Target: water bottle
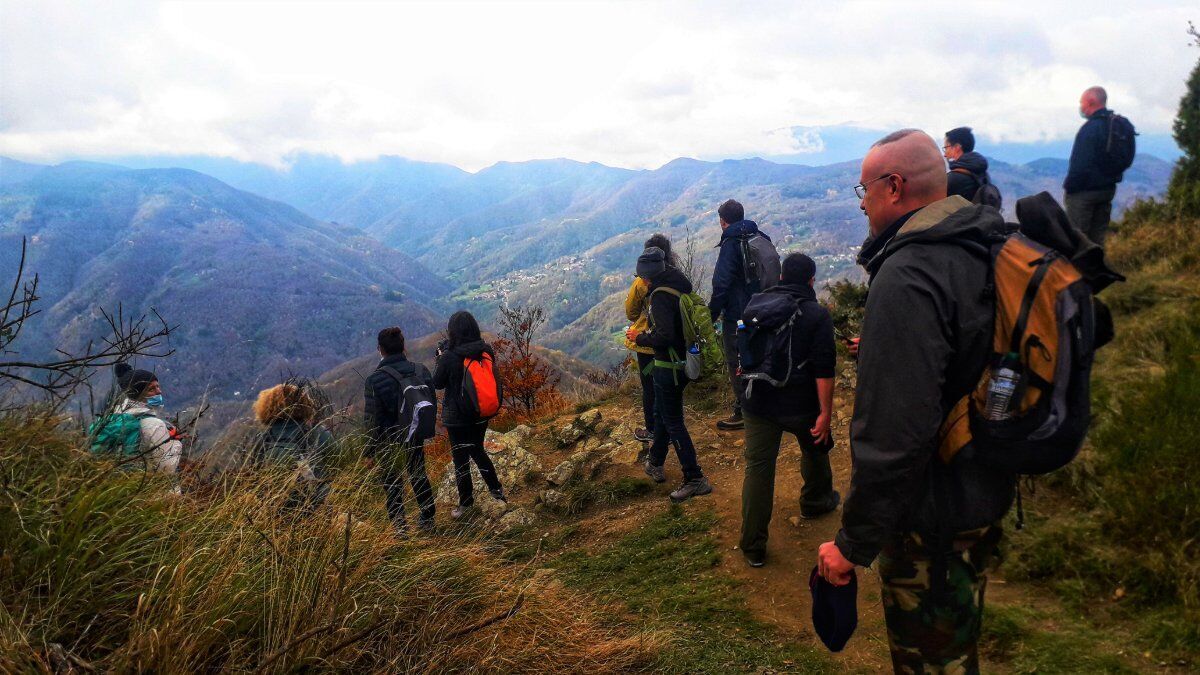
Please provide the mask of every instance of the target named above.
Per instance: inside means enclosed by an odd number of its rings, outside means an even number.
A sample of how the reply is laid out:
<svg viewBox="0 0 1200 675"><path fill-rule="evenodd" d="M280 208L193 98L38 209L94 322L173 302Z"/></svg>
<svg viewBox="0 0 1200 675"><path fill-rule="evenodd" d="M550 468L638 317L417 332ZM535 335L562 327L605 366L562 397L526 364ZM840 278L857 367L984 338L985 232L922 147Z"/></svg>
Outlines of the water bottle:
<svg viewBox="0 0 1200 675"><path fill-rule="evenodd" d="M740 332L745 330L745 325L743 321L744 320L739 319L738 321L737 319L737 331Z"/></svg>
<svg viewBox="0 0 1200 675"><path fill-rule="evenodd" d="M1019 364L1019 356L1015 353L1009 353L993 371L988 385L986 403L986 417L988 421L1003 421L1009 419L1012 414L1010 410L1013 395L1018 387L1020 376L1016 369Z"/></svg>

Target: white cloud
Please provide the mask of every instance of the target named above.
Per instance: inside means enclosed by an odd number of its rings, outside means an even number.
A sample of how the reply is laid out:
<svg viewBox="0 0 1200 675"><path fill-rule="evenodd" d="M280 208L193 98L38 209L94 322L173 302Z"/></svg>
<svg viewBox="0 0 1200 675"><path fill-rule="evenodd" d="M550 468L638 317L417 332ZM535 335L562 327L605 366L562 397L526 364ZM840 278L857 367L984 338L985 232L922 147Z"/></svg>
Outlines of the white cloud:
<svg viewBox="0 0 1200 675"><path fill-rule="evenodd" d="M1080 90L1095 83L1107 85L1112 104L1148 132L1168 131L1187 74L1200 52L1189 48L1183 31L1194 6L1185 2L1143 2L1124 8L1101 8L1093 3L847 3L479 3L331 4L285 3L57 4L0 0L0 153L35 160L139 154L216 154L274 163L297 150L332 153L351 160L389 154L478 168L496 161L561 156L631 167L655 166L678 156L706 157L789 154L813 150L812 139L797 139L783 129L847 122L876 127L918 126L936 130L967 124L992 142L1066 139L1079 127L1075 111Z"/></svg>

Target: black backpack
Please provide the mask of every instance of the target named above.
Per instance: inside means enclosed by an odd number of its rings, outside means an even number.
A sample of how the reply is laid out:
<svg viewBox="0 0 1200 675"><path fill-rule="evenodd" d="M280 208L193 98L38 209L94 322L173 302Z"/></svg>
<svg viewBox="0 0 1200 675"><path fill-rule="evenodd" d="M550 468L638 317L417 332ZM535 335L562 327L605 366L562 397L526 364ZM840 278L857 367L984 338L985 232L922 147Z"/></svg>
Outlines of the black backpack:
<svg viewBox="0 0 1200 675"><path fill-rule="evenodd" d="M379 369L394 379L398 386L397 409L396 413L397 425L404 430L402 440L404 444L421 444L436 434L436 421L437 409L435 394L418 375L415 370L406 375L389 366L384 366Z"/></svg>
<svg viewBox="0 0 1200 675"><path fill-rule="evenodd" d="M1002 197L998 188L990 182L990 179L986 173L981 176L963 167L957 167L950 171L970 176L977 184L976 190L971 199L973 204L991 206L1000 211L1002 207Z"/></svg>
<svg viewBox="0 0 1200 675"><path fill-rule="evenodd" d="M758 232L747 235L740 236L739 241L743 264L744 281L751 293L757 293L765 290L779 283L781 272L780 255L770 239Z"/></svg>
<svg viewBox="0 0 1200 675"><path fill-rule="evenodd" d="M745 398L753 399L755 383L762 382L778 389L786 386L794 376L806 367L807 361L795 363L793 358L794 329L796 322L803 313L802 304L789 295L781 293L762 293L752 296L743 311L742 320L744 327L739 330L737 342L741 367L740 376L745 388Z"/></svg>
<svg viewBox="0 0 1200 675"><path fill-rule="evenodd" d="M1105 168L1111 173L1120 174L1129 168L1133 163L1136 153L1136 139L1137 133L1131 122L1123 116L1114 113L1109 118L1107 136L1104 155Z"/></svg>

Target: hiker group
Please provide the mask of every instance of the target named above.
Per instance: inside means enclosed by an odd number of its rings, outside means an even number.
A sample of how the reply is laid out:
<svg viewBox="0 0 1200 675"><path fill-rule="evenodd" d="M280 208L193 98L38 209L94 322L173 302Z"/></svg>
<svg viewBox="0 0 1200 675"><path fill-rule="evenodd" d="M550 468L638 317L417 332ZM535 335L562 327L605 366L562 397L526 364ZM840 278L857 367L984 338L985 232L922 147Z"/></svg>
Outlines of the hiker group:
<svg viewBox="0 0 1200 675"><path fill-rule="evenodd" d="M767 565L777 463L785 432L800 445L800 518L818 519L841 510L841 527L819 548L812 583L817 632L832 649L840 649L853 630L855 569L876 566L894 667L899 672L976 672L984 592L1002 535L1001 521L1016 500L1021 525L1019 476L1047 473L1074 459L1090 421L1088 381L1094 351L1112 337L1111 318L1095 295L1121 277L1106 267L1102 250L1117 183L1134 159L1135 133L1129 121L1109 110L1103 88L1085 90L1079 108L1086 120L1075 140L1064 186L1066 211L1047 192L1016 201L1017 225L1001 215L1002 197L968 127L952 128L939 143L922 131L903 128L876 141L863 160L855 192L870 229L857 258L869 277L861 335L840 337L857 368L855 400L849 428L852 472L845 500L834 488L831 466L837 343L832 317L817 299L818 266L812 257L795 251L783 257L736 200L722 202L715 214L722 230L707 303L699 296L663 233L645 240L626 299L625 345L633 352L641 387L643 425L633 435L647 446L643 470L657 484L667 481L667 458L672 447L683 475L670 500L680 502L712 493L685 419L685 391L690 383L710 377L729 384L733 410L715 425L723 432L743 432L745 459L739 548L751 568ZM366 455L377 471L393 524L405 531L404 484L407 477L419 509L417 527L432 529L436 513L422 445L434 435L439 390L445 390L440 417L448 431L459 501L451 516L461 518L474 504L471 462L494 499L506 498L483 442L503 398L495 356L471 313L450 316L434 372L408 359L401 329L387 327L378 334L380 362L365 382ZM311 387L289 381L261 393L253 409L261 426L252 461L294 463L299 477L285 507L303 513L322 503L328 491L325 458L334 446ZM122 368L118 373L120 401L92 432L97 445L148 458L161 471L175 471L181 450L172 428L156 415L162 404L162 389L152 372Z"/></svg>

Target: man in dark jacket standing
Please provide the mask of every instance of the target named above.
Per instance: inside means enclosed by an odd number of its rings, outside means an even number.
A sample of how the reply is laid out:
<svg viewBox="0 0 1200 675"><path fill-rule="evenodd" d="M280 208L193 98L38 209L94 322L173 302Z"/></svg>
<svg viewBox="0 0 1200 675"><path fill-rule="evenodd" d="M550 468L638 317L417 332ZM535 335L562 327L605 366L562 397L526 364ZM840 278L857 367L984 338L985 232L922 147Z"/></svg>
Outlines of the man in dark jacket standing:
<svg viewBox="0 0 1200 675"><path fill-rule="evenodd" d="M871 281L860 345L856 402L851 426L852 478L839 533L819 548L819 572L833 585L847 584L853 567L877 563L894 667L899 673L949 669L978 673L977 647L987 569L993 561L1002 519L1013 499L1015 476L983 465L968 452L960 452L948 466L937 457L939 431L955 402L975 387L991 354L994 299L985 291L990 277L986 244L1004 227L1001 215L992 208L973 205L958 196L947 197L943 164L934 141L921 131L906 129L889 135L874 144L864 160L857 192L870 225L870 236L861 254Z"/></svg>
<svg viewBox="0 0 1200 675"><path fill-rule="evenodd" d="M975 151L975 140L971 127L959 127L946 132L943 145L943 153L949 163L947 177L947 195L958 195L972 202L978 189L983 185L991 181L987 171L989 163L984 156Z"/></svg>
<svg viewBox="0 0 1200 675"><path fill-rule="evenodd" d="M1107 99L1106 91L1098 86L1087 89L1081 96L1079 112L1086 120L1076 135L1069 160L1068 174L1063 183L1065 208L1072 225L1083 232L1093 243L1103 246L1110 219L1117 184L1123 179L1123 170L1119 171L1106 160L1113 112L1106 107Z"/></svg>
<svg viewBox="0 0 1200 675"><path fill-rule="evenodd" d="M653 384L655 392L653 437L644 471L657 483L665 482L664 465L669 448L674 445L683 473L683 484L669 496L673 502L682 502L694 496L711 494L712 487L698 463L695 447L685 424L682 393L689 381L683 369L683 361L688 347L685 343L679 296L693 292L692 284L680 270L666 264L664 250L649 246L637 260L637 275L649 281L649 331L639 333L631 327L625 336L637 345L654 348Z"/></svg>
<svg viewBox="0 0 1200 675"><path fill-rule="evenodd" d="M718 213L722 234L718 247L719 251L712 278L712 294L709 304L710 313L714 320L720 317L722 321L722 339L731 385L734 395L734 405L732 415L728 418L717 422L717 428L723 430L737 430L743 428L742 412L743 396L738 378L737 335L737 323L752 292L747 285L742 252L742 239L754 235L760 235L769 239L765 233L760 232L755 221L744 220L744 207L738 202L731 199L720 205Z"/></svg>
<svg viewBox="0 0 1200 675"><path fill-rule="evenodd" d="M742 495L742 527L740 547L748 563L754 568L764 565L769 524L772 516L776 465L783 433L788 432L796 437L801 449L801 473L804 483L801 493L800 514L805 519L817 518L836 509L841 497L833 489L828 453L833 446L830 432L836 356L833 326L829 312L817 302L814 288L816 265L808 256L796 252L783 260L781 283L754 297L761 298L765 294L784 296L793 302L799 312L792 326L790 363L797 366L785 385L778 388L759 381L744 402L746 464Z"/></svg>
<svg viewBox="0 0 1200 675"><path fill-rule="evenodd" d="M367 378L365 384L364 414L367 437L365 455L377 465L386 496L387 511L397 530L403 532L405 528L403 473L407 473L420 510L418 525L422 531L431 531L434 525L435 503L425 464L424 439L417 443L408 442L403 436L407 430L399 424L399 408L404 399L400 384L406 378L414 377L428 387L431 397L434 390L431 374L425 366L408 361L406 357L404 335L399 327L390 327L379 331L377 342L381 359L376 369Z"/></svg>

